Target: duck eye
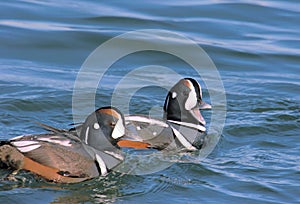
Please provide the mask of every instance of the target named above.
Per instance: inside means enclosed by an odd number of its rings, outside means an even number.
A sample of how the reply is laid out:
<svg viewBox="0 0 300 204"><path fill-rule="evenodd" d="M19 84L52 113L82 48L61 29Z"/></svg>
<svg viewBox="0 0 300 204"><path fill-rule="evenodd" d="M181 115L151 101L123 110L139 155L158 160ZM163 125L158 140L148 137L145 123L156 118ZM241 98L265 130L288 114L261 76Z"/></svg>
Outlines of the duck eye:
<svg viewBox="0 0 300 204"><path fill-rule="evenodd" d="M93 127L95 128L93 129L97 129L96 130L100 128L99 124L98 123L94 123Z"/></svg>

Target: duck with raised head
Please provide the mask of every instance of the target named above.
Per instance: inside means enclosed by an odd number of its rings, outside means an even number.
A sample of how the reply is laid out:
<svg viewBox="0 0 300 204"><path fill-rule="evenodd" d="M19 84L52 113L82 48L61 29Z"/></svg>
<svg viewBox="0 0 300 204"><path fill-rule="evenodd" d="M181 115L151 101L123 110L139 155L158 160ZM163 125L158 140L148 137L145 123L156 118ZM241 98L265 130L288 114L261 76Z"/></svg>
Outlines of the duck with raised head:
<svg viewBox="0 0 300 204"><path fill-rule="evenodd" d="M126 126L127 131L126 136L134 140L149 144L148 148L152 148L161 150L165 149L166 150L183 149L193 151L201 148L205 145L206 135L206 122L200 112L200 109L210 109L212 106L204 102L202 98L202 90L200 85L194 78L185 78L180 80L171 88L166 97L164 105L164 114L163 119L154 119L146 116L136 115L131 115L125 116ZM122 146L122 141L119 145Z"/></svg>

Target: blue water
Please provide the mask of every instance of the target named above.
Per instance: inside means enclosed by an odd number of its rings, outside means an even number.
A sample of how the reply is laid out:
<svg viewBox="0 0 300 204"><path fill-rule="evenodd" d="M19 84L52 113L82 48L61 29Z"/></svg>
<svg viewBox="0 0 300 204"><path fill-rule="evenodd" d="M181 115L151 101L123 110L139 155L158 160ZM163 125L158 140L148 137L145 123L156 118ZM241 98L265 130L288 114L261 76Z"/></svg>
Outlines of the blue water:
<svg viewBox="0 0 300 204"><path fill-rule="evenodd" d="M30 0L16 1L0 1L0 139L8 139L18 135L40 133L45 131L34 122L38 121L61 128L68 128L73 119L72 110L72 97L74 84L81 66L94 49L108 40L125 32L141 29L162 29L178 33L194 41L204 49L214 62L220 74L226 92L227 104L226 123L218 145L210 155L201 162L187 163L176 163L166 169L146 175L126 175L114 172L107 177L72 185L62 185L47 183L26 172L19 173L26 178L25 182L0 181L0 203L163 203L300 203L300 158L299 154L300 100L300 78L299 74L300 54L300 3L296 1L245 1L159 1L84 1ZM112 95L114 83L119 81L125 73L138 67L153 64L171 67L183 76L194 76L194 73L179 60L175 60L167 54L145 52L130 56L113 64L113 71L109 72L97 91L96 106L108 105ZM130 102L130 113L147 114L152 111L157 116L167 91L154 87L137 91ZM130 89L142 86L144 82L137 80L160 81L170 80L175 83L171 75L154 72L136 76L129 87L123 87L123 94L118 95L121 109L125 107L122 103ZM204 98L208 100L209 90L204 87ZM210 111L204 114L209 122ZM1 179L7 171L0 170Z"/></svg>

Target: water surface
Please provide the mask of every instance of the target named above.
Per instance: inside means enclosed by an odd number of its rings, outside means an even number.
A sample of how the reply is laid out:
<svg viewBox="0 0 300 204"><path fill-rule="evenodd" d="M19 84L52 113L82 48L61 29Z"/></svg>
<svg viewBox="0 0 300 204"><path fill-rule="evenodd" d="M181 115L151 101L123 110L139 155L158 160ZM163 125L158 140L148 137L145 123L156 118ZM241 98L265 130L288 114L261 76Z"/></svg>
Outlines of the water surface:
<svg viewBox="0 0 300 204"><path fill-rule="evenodd" d="M44 132L34 123L38 121L62 128L67 128L72 121L72 92L76 76L83 62L94 49L107 40L125 32L140 29L163 29L181 34L197 42L210 56L218 68L226 91L227 103L227 114L226 123L220 142L211 155L202 162L194 163L177 163L164 170L147 175L123 175L115 172L104 178L100 178L73 185L58 185L45 182L26 172L20 174L28 179L24 183L0 181L0 203L161 203L166 201L176 203L300 203L299 122L300 79L299 75L300 47L299 37L300 5L298 1L245 1L174 1L170 2L154 1L134 1L130 2L116 1L103 2L93 1L59 1L55 0L39 1L32 0L16 1L1 1L0 12L0 118L0 139L8 139L18 135ZM121 78L123 73L136 67L157 64L171 67L185 76L193 75L186 66L167 55L156 53L139 53L114 64L114 72L110 73L96 100L98 106L108 105L112 90L109 86ZM167 90L150 88L139 91L132 99L131 113L147 114L149 108L162 105ZM167 80L170 76L151 74L143 76L148 80ZM0 170L0 176L5 175L6 171ZM208 91L204 89L205 96L208 100ZM136 81L135 86L143 85ZM204 116L209 117L209 112Z"/></svg>

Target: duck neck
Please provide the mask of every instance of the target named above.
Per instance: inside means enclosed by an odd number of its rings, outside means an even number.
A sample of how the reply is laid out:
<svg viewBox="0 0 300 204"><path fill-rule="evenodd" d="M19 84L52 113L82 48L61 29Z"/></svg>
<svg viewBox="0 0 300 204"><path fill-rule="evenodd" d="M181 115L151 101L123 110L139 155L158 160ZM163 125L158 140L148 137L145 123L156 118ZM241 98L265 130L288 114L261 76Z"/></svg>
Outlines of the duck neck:
<svg viewBox="0 0 300 204"><path fill-rule="evenodd" d="M193 127L198 126L196 127L200 126L204 128L205 129L204 125L202 124L190 113L186 111L186 113L180 112L176 112L170 109L171 110L166 110L168 111L164 113L164 119L168 121L176 122L178 124L184 124L185 126L189 126Z"/></svg>

